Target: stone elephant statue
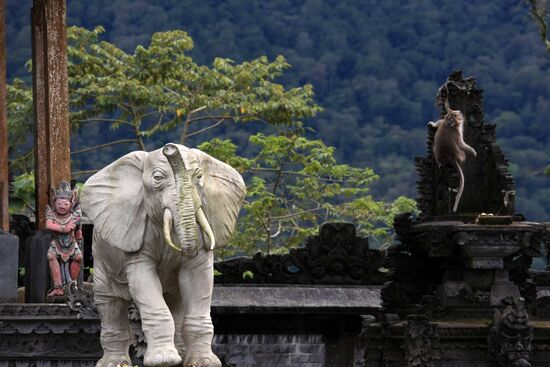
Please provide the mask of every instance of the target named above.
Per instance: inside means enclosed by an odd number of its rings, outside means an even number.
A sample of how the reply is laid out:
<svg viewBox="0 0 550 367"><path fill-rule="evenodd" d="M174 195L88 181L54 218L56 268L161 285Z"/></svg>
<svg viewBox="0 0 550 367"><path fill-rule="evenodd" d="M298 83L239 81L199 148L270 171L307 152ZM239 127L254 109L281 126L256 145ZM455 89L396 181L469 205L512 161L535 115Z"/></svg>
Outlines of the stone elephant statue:
<svg viewBox="0 0 550 367"><path fill-rule="evenodd" d="M184 366L222 366L219 360L212 352L213 327L210 315L211 298L213 287L213 248L224 244L229 238L234 228L246 191L242 177L236 170L199 150L168 143L163 148L151 152L137 151L127 154L95 174L85 183L81 193L81 205L85 215L94 223L93 246L94 268L94 298L101 320L101 343L105 353L95 366L112 367L130 362L129 343L128 301L133 300L140 312L143 331L147 340L147 349L144 359L145 366L168 366L184 362Z"/></svg>

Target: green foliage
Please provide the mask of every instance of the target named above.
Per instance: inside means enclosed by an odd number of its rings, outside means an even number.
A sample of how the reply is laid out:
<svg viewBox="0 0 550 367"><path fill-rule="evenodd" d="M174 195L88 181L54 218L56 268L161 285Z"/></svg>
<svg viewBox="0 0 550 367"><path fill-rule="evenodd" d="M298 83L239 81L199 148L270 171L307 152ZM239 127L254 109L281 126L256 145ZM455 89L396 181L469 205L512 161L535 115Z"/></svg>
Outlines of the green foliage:
<svg viewBox="0 0 550 367"><path fill-rule="evenodd" d="M16 78L11 84L7 85L7 103L8 125L8 154L12 159L10 162L10 168L11 172L18 174L31 171L33 167L32 135L33 125L33 117L32 91L23 80Z"/></svg>
<svg viewBox="0 0 550 367"><path fill-rule="evenodd" d="M254 273L252 271L246 270L248 271L243 272L242 277L244 280L249 279L253 279L254 277Z"/></svg>
<svg viewBox="0 0 550 367"><path fill-rule="evenodd" d="M546 47L546 49L550 54L550 41L548 38L548 23L547 19L548 15L548 5L547 1L543 0L524 0L529 6L529 12L534 22L537 26L539 31L539 35L541 39Z"/></svg>
<svg viewBox="0 0 550 367"><path fill-rule="evenodd" d="M10 188L10 205L9 210L11 214L18 213L34 213L35 193L35 180L33 172L26 172L15 177L11 183Z"/></svg>
<svg viewBox="0 0 550 367"><path fill-rule="evenodd" d="M434 0L405 2L397 0L285 1L196 1L96 0L92 1L70 1L68 8L68 24L90 28L102 23L108 31L100 36L132 56L139 44L148 47L153 32L184 28L192 37L195 47L187 53L198 65L209 65L220 55L235 60L234 65L266 55L271 61L283 53L292 67L276 80L286 86L314 85L316 101L326 110L309 123L326 144L337 148L335 155L339 162L361 167L371 166L381 178L371 186L373 196L392 200L402 195L416 195L414 156L425 155L426 121L437 119L439 112L434 106L435 92L453 69L463 69L465 76L475 76L484 92L484 110L487 121L497 123L497 137L506 155L518 168L515 178L518 192L516 208L532 220L546 220L550 214L550 207L541 205L538 199L549 183L540 170L550 162L550 130L547 118L550 114L550 65L545 47L541 42L536 23L529 21L529 0L472 1ZM105 134L114 139L131 139L133 145L116 145L75 156L74 166L84 170L97 168L135 147L135 134L127 124L114 131L107 131L105 123L91 123L73 137L73 151L104 142ZM30 57L29 7L16 0L6 0L8 76L27 79L24 64ZM198 135L202 140L188 139L188 144L195 145L212 137L212 132L225 139L230 138L237 144L240 152L248 149L248 133L261 131L253 124L247 124L241 129L231 129L231 123L222 123L220 128ZM183 122L167 134L159 132L144 140L149 148L181 137ZM535 138L536 146L529 146L527 141L515 141L513 146L508 146L508 140L516 136ZM532 160L523 152L527 148L537 150L542 157ZM204 121L191 124L197 131L209 125ZM501 127L501 116L506 125ZM545 1L535 0L543 6Z"/></svg>
<svg viewBox="0 0 550 367"><path fill-rule="evenodd" d="M281 253L301 244L307 236L316 234L320 223L331 220L354 221L360 235L371 236L383 243L390 241L390 232L393 216L398 210L409 211L414 209L413 201L401 197L391 204L373 200L369 193L370 185L378 178L370 168L356 168L336 162L335 148L327 146L320 140L309 140L304 135L302 119L312 117L322 109L313 102L313 88L309 85L288 89L275 82L290 66L281 55L271 62L265 56L238 64L228 59L216 58L211 67L197 65L187 53L194 47L191 38L183 31L162 32L153 34L149 47L137 46L133 54L129 54L110 43L98 39L105 29L98 27L91 31L73 26L69 31L69 76L72 130L77 131L94 123L116 130L127 128L133 133L132 138L111 142L102 142L95 148L105 148L113 144L130 142L145 150L145 139L154 140L157 134L181 128L181 143L188 137L217 128L224 122L243 123L259 121L281 132L273 135L258 133L249 138L251 149L246 158L238 154L236 145L229 140L217 138L202 143L199 148L236 168L247 179L248 195L237 231L224 255L262 250L268 253ZM14 104L13 121L22 121L28 116L26 86L17 80L12 89ZM17 176L14 185L14 198L23 205L29 205L33 193L29 175ZM94 148L90 147L72 152L81 155L92 153ZM254 274L242 274L246 278Z"/></svg>
<svg viewBox="0 0 550 367"><path fill-rule="evenodd" d="M370 168L362 169L336 163L334 156L335 151L333 147L327 147L321 140L310 140L295 133L279 135L265 135L260 133L250 137L250 142L257 147L258 153L252 158L244 158L236 155L236 146L228 140L217 139L200 145L200 149L229 164L244 174L247 187L247 197L243 209L243 214L238 223L238 227L228 247L223 250L222 256L243 251L252 254L259 250L269 253L283 253L303 243L306 237L317 233L319 224L326 221L350 221L355 224L360 235L372 237L382 244L391 241L391 228L394 215L400 212L413 211L415 207L413 200L401 197L390 204L374 200L369 194L369 187L378 178Z"/></svg>
<svg viewBox="0 0 550 367"><path fill-rule="evenodd" d="M264 121L272 125L300 125L300 120L315 115L320 109L313 101L313 91L310 85L286 90L281 84L273 82L290 66L281 55L271 62L264 56L237 65L230 59L215 58L212 67L197 65L187 53L193 48L193 41L185 32L178 30L153 34L148 48L138 45L132 55L105 41L100 41L99 37L105 30L100 26L91 31L77 27L71 27L68 32L69 46L69 80L71 91L71 105L74 111L71 115L71 122L77 127L85 123L105 123L112 129L125 127L133 133L133 139L122 139L114 143L134 143L141 149L145 149L145 139L153 138L155 134L182 127L180 138L181 144L190 136L201 134L226 122L236 122ZM107 146L104 142L101 147Z"/></svg>
<svg viewBox="0 0 550 367"><path fill-rule="evenodd" d="M529 4L530 14L534 22L537 26L539 31L539 35L547 50L550 55L550 46L549 33L548 20L550 16L548 10L548 2L541 0L524 0ZM548 165L543 169L545 176L550 176L550 165Z"/></svg>

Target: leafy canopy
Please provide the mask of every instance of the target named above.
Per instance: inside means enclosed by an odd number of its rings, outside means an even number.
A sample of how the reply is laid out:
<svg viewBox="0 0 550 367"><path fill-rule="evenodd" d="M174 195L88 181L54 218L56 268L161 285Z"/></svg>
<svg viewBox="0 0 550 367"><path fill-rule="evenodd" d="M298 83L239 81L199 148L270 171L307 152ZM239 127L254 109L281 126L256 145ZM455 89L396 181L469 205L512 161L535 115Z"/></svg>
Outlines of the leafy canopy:
<svg viewBox="0 0 550 367"><path fill-rule="evenodd" d="M250 142L260 149L253 158L240 157L236 154L237 148L232 142L216 138L199 146L200 149L231 165L244 174L247 184L247 196L237 228L228 249L224 249L222 256L244 251L251 255L259 249L269 254L285 252L290 248L300 245L306 237L317 233L319 224L326 221L349 221L355 223L359 235L370 236L382 243L386 244L391 241L391 229L394 215L400 212L414 211L415 205L413 200L401 196L392 203L374 200L369 194L369 185L379 177L369 168L357 168L337 163L334 157L335 149L327 146L320 140L310 140L296 134L280 135L265 135L260 133L250 137Z"/></svg>
<svg viewBox="0 0 550 367"><path fill-rule="evenodd" d="M113 130L125 125L133 132L134 142L141 149L145 148L144 139L153 137L156 133L171 130L182 125L179 142L184 143L188 137L203 133L226 122L239 122L262 121L272 125L296 125L301 123L300 119L311 117L321 110L313 101L313 90L311 85L289 89L273 81L290 67L282 55L271 62L265 56L237 65L230 59L216 58L211 67L197 65L187 53L193 48L193 40L183 31L177 30L153 34L149 47L137 46L133 54L128 54L109 42L99 40L99 35L105 31L101 26L90 31L83 28L71 27L68 33L69 45L69 69L72 113L71 120L76 126L88 122L107 122ZM126 139L123 143L132 142Z"/></svg>
<svg viewBox="0 0 550 367"><path fill-rule="evenodd" d="M183 30L155 33L148 48L137 46L133 54L128 54L114 45L98 38L105 29L98 27L91 31L71 26L68 33L70 103L71 107L70 119L73 131L86 128L89 123L104 124L112 129L128 129L133 138L106 142L93 146L71 153L84 155L114 144L130 143L128 151L156 144L159 133L180 129L180 143L194 135L204 134L226 122L241 123L259 121L276 133L258 133L249 138L252 149L247 156L238 155L236 144L227 139L217 138L201 143L198 148L237 168L245 177L248 193L238 226L229 248L223 250L222 256L245 252L251 254L259 249L269 253L279 253L302 243L306 236L316 234L318 225L325 221L350 221L356 224L359 234L375 238L384 243L391 241L390 230L393 218L397 212L414 210L414 201L401 197L391 203L376 201L369 195L369 186L379 177L369 168L358 168L336 163L334 148L327 146L320 140L310 140L303 135L302 119L312 117L322 109L313 102L313 88L309 85L288 89L274 81L290 66L281 55L271 62L265 56L238 65L228 59L216 58L211 67L197 65L187 53L194 46L191 39ZM10 121L22 127L31 120L30 90L22 81L15 81L9 90L11 101ZM16 178L14 194L18 196L20 205L28 205L32 176L26 173ZM24 139L26 135L15 129L17 139ZM21 172L28 172L31 167L21 165Z"/></svg>

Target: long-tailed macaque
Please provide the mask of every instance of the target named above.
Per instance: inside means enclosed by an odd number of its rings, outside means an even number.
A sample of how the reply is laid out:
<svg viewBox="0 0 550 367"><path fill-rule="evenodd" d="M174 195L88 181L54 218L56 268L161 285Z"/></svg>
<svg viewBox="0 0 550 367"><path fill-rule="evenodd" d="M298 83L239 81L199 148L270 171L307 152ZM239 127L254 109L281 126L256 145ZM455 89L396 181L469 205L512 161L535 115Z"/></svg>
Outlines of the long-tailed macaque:
<svg viewBox="0 0 550 367"><path fill-rule="evenodd" d="M466 151L475 157L477 154L473 148L464 142L463 135L463 130L464 118L462 114L459 110L452 110L447 99L445 101L446 115L435 123L431 121L428 124L438 129L437 130L434 137L433 152L435 159L439 166L448 165L455 167L459 174L460 178L459 189L454 202L453 212L457 211L458 206L464 187L464 175L462 169L466 156Z"/></svg>

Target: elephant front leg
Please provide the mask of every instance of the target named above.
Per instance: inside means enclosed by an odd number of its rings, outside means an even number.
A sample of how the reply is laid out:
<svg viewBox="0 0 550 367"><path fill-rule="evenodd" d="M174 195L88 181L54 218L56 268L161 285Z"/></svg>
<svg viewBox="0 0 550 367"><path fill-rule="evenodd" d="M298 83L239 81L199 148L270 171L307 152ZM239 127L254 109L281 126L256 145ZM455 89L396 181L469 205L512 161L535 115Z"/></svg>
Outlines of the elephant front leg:
<svg viewBox="0 0 550 367"><path fill-rule="evenodd" d="M180 295L178 290L175 294L169 293L164 295L165 300L169 308L171 313L174 320L175 328L175 332L174 336L175 346L179 354L183 358L185 354L185 347L183 339L183 330L184 312L183 308L182 299Z"/></svg>
<svg viewBox="0 0 550 367"><path fill-rule="evenodd" d="M102 367L131 366L131 360L128 353L130 342L130 335L128 317L128 302L124 299L113 296L109 287L104 280L104 274L102 271L101 266L96 264L96 271L94 275L94 299L101 321L101 330L100 341L104 353L101 359L97 362L96 367Z"/></svg>
<svg viewBox="0 0 550 367"><path fill-rule="evenodd" d="M130 294L134 301L141 315L142 328L147 342L147 349L144 359L144 365L149 366L167 366L179 364L182 360L177 351L174 345L174 321L167 305L163 298L161 282L156 272L156 266L151 262L137 258L131 259L127 267L127 275Z"/></svg>
<svg viewBox="0 0 550 367"><path fill-rule="evenodd" d="M182 296L184 313L183 326L183 338L186 350L184 361L184 367L221 367L221 363L217 356L212 352L211 346L213 335L213 326L210 315L211 298L213 289L213 251L200 251L199 255L191 259L187 259L180 268L179 276L180 292Z"/></svg>

